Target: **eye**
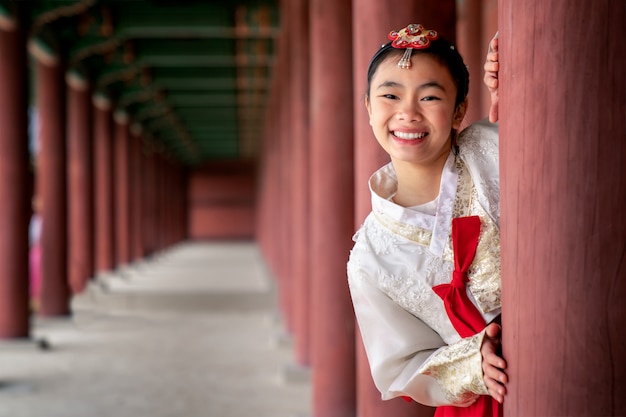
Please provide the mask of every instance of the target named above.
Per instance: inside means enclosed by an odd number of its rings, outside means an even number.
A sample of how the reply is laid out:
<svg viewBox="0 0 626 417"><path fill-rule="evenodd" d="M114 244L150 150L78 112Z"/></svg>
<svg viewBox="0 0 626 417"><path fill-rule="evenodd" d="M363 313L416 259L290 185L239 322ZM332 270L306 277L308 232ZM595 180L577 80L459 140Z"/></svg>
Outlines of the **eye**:
<svg viewBox="0 0 626 417"><path fill-rule="evenodd" d="M398 98L396 95L388 93L389 94L382 94L381 97L384 98L392 100L394 100Z"/></svg>
<svg viewBox="0 0 626 417"><path fill-rule="evenodd" d="M421 101L430 101L441 100L438 97L434 96L426 96L421 99Z"/></svg>

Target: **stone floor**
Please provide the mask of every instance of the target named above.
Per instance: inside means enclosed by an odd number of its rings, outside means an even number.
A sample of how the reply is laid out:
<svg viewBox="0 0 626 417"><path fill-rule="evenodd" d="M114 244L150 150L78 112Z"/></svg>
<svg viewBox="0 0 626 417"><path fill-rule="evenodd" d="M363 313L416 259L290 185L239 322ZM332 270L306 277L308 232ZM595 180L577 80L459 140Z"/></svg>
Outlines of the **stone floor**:
<svg viewBox="0 0 626 417"><path fill-rule="evenodd" d="M72 318L33 319L31 340L0 341L0 417L245 417L297 417L310 415L311 394L308 371L293 366L293 350L278 318L275 289L256 245L248 242L192 243L187 241L150 260L92 281L87 291L72 300Z"/></svg>

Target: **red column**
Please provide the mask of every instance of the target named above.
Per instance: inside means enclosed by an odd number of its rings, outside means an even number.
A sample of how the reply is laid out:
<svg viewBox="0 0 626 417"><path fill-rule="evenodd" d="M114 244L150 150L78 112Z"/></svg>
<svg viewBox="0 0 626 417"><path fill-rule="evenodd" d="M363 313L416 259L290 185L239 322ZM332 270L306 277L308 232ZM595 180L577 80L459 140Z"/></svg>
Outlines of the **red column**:
<svg viewBox="0 0 626 417"><path fill-rule="evenodd" d="M130 262L130 246L129 241L130 235L129 231L130 229L129 212L130 214L129 193L129 119L127 114L123 111L116 111L114 114L114 159L113 164L114 170L114 174L115 222L115 244L116 266L123 266Z"/></svg>
<svg viewBox="0 0 626 417"><path fill-rule="evenodd" d="M272 277L276 278L276 253L274 218L275 197L276 183L276 162L277 134L278 128L276 127L278 111L277 105L280 91L278 68L272 73L272 83L270 89L264 129L262 151L259 173L259 184L256 213L257 217L256 223L257 228L255 233L265 260L271 273Z"/></svg>
<svg viewBox="0 0 626 417"><path fill-rule="evenodd" d="M184 166L181 166L178 171L177 176L179 194L177 214L178 224L178 240L180 241L188 239L187 230L187 215L186 217L188 203L189 185L189 176L188 167Z"/></svg>
<svg viewBox="0 0 626 417"><path fill-rule="evenodd" d="M187 204L188 187L186 171L187 173L187 166L180 165L177 170L176 175L176 187L178 190L178 195L176 211L177 227L177 241L181 241L186 239L186 231L185 212Z"/></svg>
<svg viewBox="0 0 626 417"><path fill-rule="evenodd" d="M157 252L163 251L164 245L164 201L163 197L165 184L164 181L164 161L162 149L158 149L155 155L155 236L154 234L155 241L155 248Z"/></svg>
<svg viewBox="0 0 626 417"><path fill-rule="evenodd" d="M111 103L109 99L101 95L97 95L93 97L94 109L94 186L96 191L94 195L95 239L94 243L95 249L95 267L96 273L104 273L113 270L115 264L114 243L113 178L112 121Z"/></svg>
<svg viewBox="0 0 626 417"><path fill-rule="evenodd" d="M169 196L173 196L172 177L173 167L171 157L169 154L164 160L163 177L163 190L162 197L163 219L164 247L169 247L172 242L172 201L173 199Z"/></svg>
<svg viewBox="0 0 626 417"><path fill-rule="evenodd" d="M276 62L272 75L271 96L268 104L267 119L265 128L261 169L261 186L259 206L259 227L257 233L261 243L263 252L272 276L276 280L278 292L278 308L288 332L292 330L292 322L291 307L293 303L291 289L292 278L287 272L291 248L287 244L290 237L287 233L290 229L288 213L290 202L290 170L291 166L286 149L288 122L289 101L288 90L289 78L288 63L288 34L283 31L277 41ZM281 3L282 10L286 5Z"/></svg>
<svg viewBox="0 0 626 417"><path fill-rule="evenodd" d="M483 35L487 32L482 22L483 10L483 0L466 0L459 2L457 26L457 46L468 68L470 75L469 92L468 96L469 104L463 125L468 125L475 121L483 118L487 116L489 111L489 99L483 105L483 99L486 88L483 83L483 78L484 72L483 68L488 46L488 41L483 42L484 37L489 35ZM495 35L494 31L491 36Z"/></svg>
<svg viewBox="0 0 626 417"><path fill-rule="evenodd" d="M266 248L273 277L276 279L279 288L282 286L279 265L280 253L282 248L280 246L281 241L280 236L280 213L281 208L275 203L278 199L280 195L280 188L279 184L280 174L279 168L281 159L279 142L280 136L279 100L278 99L273 107L275 113L272 117L268 139L267 174L267 197L266 201L267 212L266 225L268 238ZM278 83L274 83L275 90L279 94L283 91ZM279 298L279 307L283 313L283 303ZM276 67L275 79L280 79L278 72L278 67Z"/></svg>
<svg viewBox="0 0 626 417"><path fill-rule="evenodd" d="M159 243L160 231L160 208L159 191L161 187L159 173L161 172L159 163L160 161L160 152L154 147L152 154L151 162L152 168L151 170L152 174L152 193L151 197L152 203L152 221L151 242L152 252L158 252L160 249Z"/></svg>
<svg viewBox="0 0 626 417"><path fill-rule="evenodd" d="M176 199L178 192L177 185L175 180L179 167L177 161L170 159L169 163L169 167L168 186L170 193L168 194L175 198L168 199L168 207L169 205L168 214L169 232L168 245L172 245L176 243L176 207L177 203Z"/></svg>
<svg viewBox="0 0 626 417"><path fill-rule="evenodd" d="M152 146L147 146L143 154L143 162L142 188L143 192L142 197L142 205L145 209L142 218L142 234L144 254L148 256L152 254L155 250L154 238L155 222L155 160L155 154Z"/></svg>
<svg viewBox="0 0 626 417"><path fill-rule="evenodd" d="M0 231L0 308L0 338L29 337L28 251L28 224L30 211L29 196L30 187L28 178L27 97L27 70L24 35L17 22L4 20L0 24L0 54L4 62L0 66L0 122L0 188Z"/></svg>
<svg viewBox="0 0 626 417"><path fill-rule="evenodd" d="M160 227L160 246L162 250L169 246L169 218L170 198L168 197L170 195L170 186L169 182L170 174L170 165L169 156L162 152L160 159L160 168L159 179L160 183L159 192Z"/></svg>
<svg viewBox="0 0 626 417"><path fill-rule="evenodd" d="M317 417L353 417L356 412L354 316L346 279L346 264L352 243L353 227L353 107L346 97L352 97L352 56L351 3L332 0L310 0L310 170L310 216L311 284L312 319L311 324L313 379L313 415Z"/></svg>
<svg viewBox="0 0 626 417"><path fill-rule="evenodd" d="M69 280L72 291L76 293L83 291L94 271L93 218L93 210L92 131L92 117L91 92L87 81L74 75L66 76L68 87L68 134L67 138L68 164L67 172L68 178L68 264Z"/></svg>
<svg viewBox="0 0 626 417"><path fill-rule="evenodd" d="M387 35L391 30L403 28L410 23L420 23L429 28L435 29L443 36L451 40L455 40L455 2L451 0L432 2L408 0L395 1L392 8L387 3L374 0L368 0L353 9L353 40L351 44L354 54L354 91L355 157L355 217L354 228L358 228L371 210L370 195L367 181L374 171L389 162L389 157L378 144L372 132L365 106L365 95L367 91L367 68L372 56L381 45L388 42ZM431 416L434 410L414 403L410 404L401 399L383 401L372 380L370 370L360 336L357 331L357 370L358 412L361 417L412 416Z"/></svg>
<svg viewBox="0 0 626 417"><path fill-rule="evenodd" d="M142 237L142 217L143 213L142 194L142 190L141 186L143 169L142 160L142 131L141 126L137 124L133 124L130 128L130 158L131 188L130 196L131 198L130 208L131 212L131 261L138 260L144 256Z"/></svg>
<svg viewBox="0 0 626 417"><path fill-rule="evenodd" d="M40 121L40 162L39 181L42 199L42 274L40 315L53 316L69 314L69 303L70 293L67 274L67 203L66 166L65 85L63 77L64 72L61 64L36 63L36 98Z"/></svg>
<svg viewBox="0 0 626 417"><path fill-rule="evenodd" d="M293 310L294 306L293 293L293 277L292 273L293 261L291 254L291 237L290 233L293 228L291 216L291 195L285 190L291 190L292 182L292 176L290 160L290 153L293 143L288 132L291 125L291 103L289 99L290 81L294 75L288 70L290 55L290 37L288 31L283 31L278 42L277 64L275 67L282 83L280 88L281 98L278 103L278 112L279 116L274 134L277 140L275 149L275 184L277 188L274 198L272 209L275 217L272 222L276 239L276 274L278 279L279 301L285 328L289 334L293 334ZM287 6L285 0L281 4L284 10Z"/></svg>
<svg viewBox="0 0 626 417"><path fill-rule="evenodd" d="M525 1L506 0L500 3L500 133L502 268L503 282L503 350L509 365L510 385L504 408L506 416L553 415L626 415L626 343L623 332L626 313L626 219L623 214L626 206L626 45L623 40L626 15L623 1L586 2L581 0Z"/></svg>
<svg viewBox="0 0 626 417"><path fill-rule="evenodd" d="M481 58L483 66L486 55L488 46L490 41L498 30L498 4L499 0L481 0L481 4L482 14L481 18L482 34L481 46L485 48ZM491 103L489 90L482 83L482 77L484 73L481 65L481 77L478 81L481 83L482 93L481 103L483 107L485 115L488 115L489 108Z"/></svg>
<svg viewBox="0 0 626 417"><path fill-rule="evenodd" d="M291 151L289 160L291 164L291 186L289 210L292 214L290 240L292 267L293 330L295 345L295 358L297 365L310 366L310 316L309 312L310 276L311 261L309 257L309 238L310 234L309 209L310 205L309 182L309 68L309 27L308 0L292 0L287 5L288 15L286 31L289 33L298 32L298 37L291 37L289 60L290 86L289 90L290 116L289 142L291 143Z"/></svg>

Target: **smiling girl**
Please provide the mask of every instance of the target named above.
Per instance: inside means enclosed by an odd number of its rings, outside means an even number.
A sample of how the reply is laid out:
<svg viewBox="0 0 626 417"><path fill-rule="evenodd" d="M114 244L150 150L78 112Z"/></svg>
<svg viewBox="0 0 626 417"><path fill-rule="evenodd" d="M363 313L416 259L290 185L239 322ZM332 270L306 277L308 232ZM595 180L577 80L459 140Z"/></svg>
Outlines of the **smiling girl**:
<svg viewBox="0 0 626 417"><path fill-rule="evenodd" d="M372 211L354 237L355 242L348 264L348 276L354 308L374 381L384 399L403 397L437 408L436 415L501 416L501 404L506 393L506 363L498 354L500 339L500 264L498 144L497 128L481 121L458 133L466 111L469 76L466 66L454 45L420 25L412 24L401 30L390 33L391 42L382 46L373 57L368 68L368 89L365 101L372 129L379 144L390 156L391 162L374 173L370 179Z"/></svg>

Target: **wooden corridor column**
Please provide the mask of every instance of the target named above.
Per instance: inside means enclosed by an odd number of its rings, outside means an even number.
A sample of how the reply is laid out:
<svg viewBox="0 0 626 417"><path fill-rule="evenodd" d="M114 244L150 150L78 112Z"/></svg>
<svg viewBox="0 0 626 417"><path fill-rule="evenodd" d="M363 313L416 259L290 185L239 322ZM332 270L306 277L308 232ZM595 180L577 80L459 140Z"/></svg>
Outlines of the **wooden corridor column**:
<svg viewBox="0 0 626 417"><path fill-rule="evenodd" d="M155 203L153 207L155 211L155 221L154 225L155 229L154 237L155 241L155 248L156 252L160 252L165 248L164 229L164 203L165 199L164 197L165 177L164 173L165 167L165 160L162 149L157 149L157 152L153 155L155 156L154 163L154 174L155 194L154 198Z"/></svg>
<svg viewBox="0 0 626 417"><path fill-rule="evenodd" d="M347 283L346 265L352 244L354 191L353 182L353 108L348 98L353 95L352 64L352 17L351 2L339 2L335 0L310 0L310 200L311 312L311 348L313 407L313 417L354 417L356 412L355 349L355 320Z"/></svg>
<svg viewBox="0 0 626 417"><path fill-rule="evenodd" d="M142 198L142 205L144 212L141 219L142 237L142 244L144 251L144 256L150 256L156 251L155 242L155 218L156 220L155 203L156 188L155 181L155 153L153 145L148 142L145 145L145 150L142 154L142 176L141 180Z"/></svg>
<svg viewBox="0 0 626 417"><path fill-rule="evenodd" d="M113 173L112 122L111 100L99 93L93 96L94 112L94 195L95 239L94 243L95 251L95 268L96 274L108 273L113 270L115 264L114 245Z"/></svg>
<svg viewBox="0 0 626 417"><path fill-rule="evenodd" d="M6 16L0 16L0 54L4 62L0 66L0 122L0 196L0 208L0 247L0 338L16 338L29 336L29 321L28 226L30 209L29 196L31 187L28 182L27 91L27 61L23 29L17 21Z"/></svg>
<svg viewBox="0 0 626 417"><path fill-rule="evenodd" d="M288 33L298 32L298 37L290 37L289 65L290 81L289 95L290 111L290 132L291 152L289 160L291 165L291 186L289 210L292 218L289 243L291 247L292 269L293 328L296 365L309 366L311 362L310 356L310 275L311 263L309 245L310 227L309 158L310 152L309 125L309 25L308 0L290 0L287 5L288 15Z"/></svg>
<svg viewBox="0 0 626 417"><path fill-rule="evenodd" d="M129 178L129 119L128 114L124 111L118 110L114 112L113 151L114 156L113 161L114 207L115 219L114 223L115 227L115 263L116 267L121 267L129 263L130 259L130 192L129 187L130 183Z"/></svg>
<svg viewBox="0 0 626 417"><path fill-rule="evenodd" d="M173 183L173 175L174 167L170 154L163 160L163 197L162 202L163 224L162 228L163 234L163 243L165 249L172 244L172 225L173 223L172 210L175 198Z"/></svg>
<svg viewBox="0 0 626 417"><path fill-rule="evenodd" d="M131 201L130 205L131 209L131 220L130 224L131 228L131 261L135 261L143 258L144 254L142 222L143 211L142 184L142 180L144 168L142 154L142 129L140 124L133 123L130 127L130 163L131 185L131 191L130 195Z"/></svg>
<svg viewBox="0 0 626 417"><path fill-rule="evenodd" d="M93 214L93 180L92 121L91 90L87 81L71 73L66 76L68 88L68 133L67 137L68 165L67 171L68 179L68 266L70 287L73 293L78 293L83 291L88 281L94 275Z"/></svg>
<svg viewBox="0 0 626 417"><path fill-rule="evenodd" d="M487 89L483 88L484 62L488 45L488 41L483 42L484 34L488 31L484 26L482 17L483 13L482 6L484 0L464 0L459 2L459 6L457 10L457 45L459 52L468 68L470 77L468 98L469 102L463 125L466 126L487 116L489 109L488 103L483 104L484 93ZM492 37L495 33L495 29L491 34Z"/></svg>
<svg viewBox="0 0 626 417"><path fill-rule="evenodd" d="M290 134L291 118L291 107L290 94L291 80L294 75L289 70L291 37L288 30L283 30L277 44L278 55L276 59L277 64L275 68L281 82L281 97L278 102L278 118L275 133L276 139L275 156L275 179L276 193L273 200L279 204L272 204L271 208L274 218L271 224L274 229L276 250L276 261L275 270L279 288L279 302L282 315L283 326L288 334L293 334L293 310L295 306L293 298L294 281L292 271L294 264L291 253L292 245L290 232L294 229L291 210L291 198L290 193L284 190L291 190L292 180L292 167L290 163L290 151L294 145ZM283 11L288 9L287 2L292 0L284 0L280 2Z"/></svg>
<svg viewBox="0 0 626 417"><path fill-rule="evenodd" d="M39 132L40 144L38 182L42 200L42 263L41 304L39 312L42 316L59 316L69 314L70 289L68 279L67 256L67 203L66 150L66 100L64 76L64 69L60 62L43 62L40 58L36 63L36 99L39 118Z"/></svg>
<svg viewBox="0 0 626 417"><path fill-rule="evenodd" d="M528 1L505 0L500 2L500 133L502 268L503 282L503 349L510 368L509 393L503 405L506 417L538 415L551 416L626 415L626 340L623 333L626 314L626 219L624 212L626 205L626 45L623 40L626 15L623 0L584 1L580 0Z"/></svg>
<svg viewBox="0 0 626 417"><path fill-rule="evenodd" d="M290 160L286 150L286 142L291 138L287 134L289 115L289 69L288 32L283 28L276 42L276 56L273 68L264 133L263 148L258 209L258 224L256 232L260 241L264 257L267 261L271 276L275 279L278 292L278 311L283 321L283 326L288 333L292 330L291 315L292 300L291 285L292 277L287 274L290 248L287 232L291 228L287 215L290 208L289 197ZM281 12L286 10L288 0L280 1Z"/></svg>
<svg viewBox="0 0 626 417"><path fill-rule="evenodd" d="M260 171L260 175L256 219L256 227L255 234L271 275L280 284L277 273L278 245L278 228L277 207L275 203L278 193L277 187L279 154L278 153L278 139L279 133L278 122L280 118L279 107L283 85L280 76L280 65L274 65L270 87L264 127ZM278 49L277 63L280 58L280 49ZM282 303L279 302L279 310Z"/></svg>
<svg viewBox="0 0 626 417"><path fill-rule="evenodd" d="M387 36L390 31L400 29L411 23L420 23L429 28L436 29L443 37L455 41L455 0L448 0L435 2L408 0L397 0L391 8L388 3L375 0L359 1L359 6L353 9L353 33L351 45L354 52L354 90L355 170L355 208L354 229L358 228L371 210L371 198L368 185L368 179L376 170L389 162L389 157L380 146L373 135L365 105L365 96L367 92L367 73L368 65L373 55L382 44L388 42ZM358 417L419 417L433 415L434 409L407 402L400 398L382 402L380 393L374 385L366 355L357 329L356 337Z"/></svg>

